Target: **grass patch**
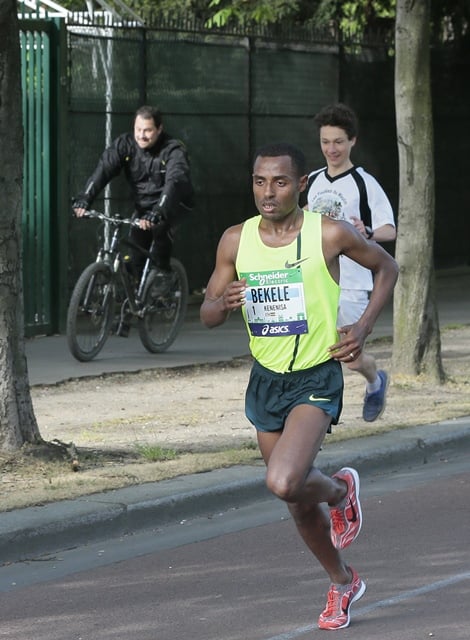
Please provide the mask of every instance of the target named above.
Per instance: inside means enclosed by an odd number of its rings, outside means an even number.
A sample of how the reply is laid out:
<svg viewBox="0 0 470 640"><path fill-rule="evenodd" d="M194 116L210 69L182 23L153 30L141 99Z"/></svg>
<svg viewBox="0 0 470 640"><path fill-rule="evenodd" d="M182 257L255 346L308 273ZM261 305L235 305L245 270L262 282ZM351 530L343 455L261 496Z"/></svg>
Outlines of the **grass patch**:
<svg viewBox="0 0 470 640"><path fill-rule="evenodd" d="M468 327L468 324L462 323L457 323L453 324L448 324L441 328L441 332L442 331L460 330L465 328Z"/></svg>
<svg viewBox="0 0 470 640"><path fill-rule="evenodd" d="M147 414L148 415L134 416L132 418L128 418L116 417L116 418L99 421L94 422L90 427L97 430L101 429L105 429L116 426L137 424L150 422L155 419L155 415Z"/></svg>
<svg viewBox="0 0 470 640"><path fill-rule="evenodd" d="M163 461L174 460L179 457L179 453L174 449L167 449L157 445L147 444L139 444L141 443L135 445L135 449L138 454L147 461L152 462L159 462Z"/></svg>
<svg viewBox="0 0 470 640"><path fill-rule="evenodd" d="M369 346L371 345L375 346L382 345L392 345L393 341L392 337L390 336L379 336L377 337L371 338L367 341L367 345Z"/></svg>

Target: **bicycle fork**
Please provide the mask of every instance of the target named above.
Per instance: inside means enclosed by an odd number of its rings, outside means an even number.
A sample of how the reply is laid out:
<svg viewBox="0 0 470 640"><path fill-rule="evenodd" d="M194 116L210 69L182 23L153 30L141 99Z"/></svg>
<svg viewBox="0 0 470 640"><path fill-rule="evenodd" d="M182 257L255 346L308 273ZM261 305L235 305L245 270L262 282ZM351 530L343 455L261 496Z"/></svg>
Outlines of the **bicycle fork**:
<svg viewBox="0 0 470 640"><path fill-rule="evenodd" d="M134 287L122 256L117 256L114 263L113 268L115 274L119 273L126 298L124 300L121 306L120 315L120 326L126 322L126 315L129 313L139 318L143 318L145 311L142 301L146 282L151 267L149 258L146 260L142 274L136 289Z"/></svg>

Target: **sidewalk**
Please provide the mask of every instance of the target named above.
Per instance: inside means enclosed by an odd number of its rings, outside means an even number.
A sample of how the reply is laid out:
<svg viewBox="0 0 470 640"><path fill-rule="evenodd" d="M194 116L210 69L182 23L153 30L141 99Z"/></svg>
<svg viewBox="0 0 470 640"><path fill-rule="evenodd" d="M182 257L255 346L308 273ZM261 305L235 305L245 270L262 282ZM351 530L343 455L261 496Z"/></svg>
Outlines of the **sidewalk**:
<svg viewBox="0 0 470 640"><path fill-rule="evenodd" d="M32 386L40 384L53 384L70 379L101 375L105 373L135 371L219 362L248 354L248 341L241 314L235 312L223 326L210 330L202 326L199 319L199 304L195 302L188 309L187 317L181 333L167 352L159 354L149 354L140 342L136 329L132 329L129 338L111 337L95 360L87 363L80 363L73 358L68 349L66 337L62 335L32 338L25 343L30 383ZM437 297L441 328L450 325L470 323L470 268L439 272L437 280ZM377 321L372 337L392 336L392 305L389 304Z"/></svg>
<svg viewBox="0 0 470 640"><path fill-rule="evenodd" d="M0 519L0 557L3 562L12 562L90 542L147 528L155 528L169 523L233 508L255 500L270 499L264 484L264 465L224 469L87 496L71 501L64 501L2 513ZM233 316L225 327L210 331L200 326L197 309L192 308L182 334L167 353L156 356L147 354L136 338L127 340L113 337L108 348L95 363L78 363L69 355L64 336L37 338L27 344L27 353L31 384L51 384L65 379L99 375L104 372L148 369L227 360L248 353L245 331L239 316ZM328 445L327 441L318 458L319 467L328 474L343 466L353 466L363 473L372 471L397 462L424 462L443 456L454 448L470 447L470 416L456 420L410 428L377 436ZM452 324L466 324L470 322L470 269L459 273L441 274L438 281L438 301L441 327ZM392 310L389 306L377 326L373 336L391 335Z"/></svg>

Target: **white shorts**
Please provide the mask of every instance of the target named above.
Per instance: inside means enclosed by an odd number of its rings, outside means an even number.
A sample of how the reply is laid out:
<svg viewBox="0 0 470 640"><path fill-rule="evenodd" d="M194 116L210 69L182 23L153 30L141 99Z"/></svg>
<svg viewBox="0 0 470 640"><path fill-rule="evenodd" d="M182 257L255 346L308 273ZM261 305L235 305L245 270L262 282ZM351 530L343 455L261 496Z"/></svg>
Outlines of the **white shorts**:
<svg viewBox="0 0 470 640"><path fill-rule="evenodd" d="M369 296L368 291L363 290L341 289L339 301L337 326L341 327L353 324L361 317L369 301Z"/></svg>

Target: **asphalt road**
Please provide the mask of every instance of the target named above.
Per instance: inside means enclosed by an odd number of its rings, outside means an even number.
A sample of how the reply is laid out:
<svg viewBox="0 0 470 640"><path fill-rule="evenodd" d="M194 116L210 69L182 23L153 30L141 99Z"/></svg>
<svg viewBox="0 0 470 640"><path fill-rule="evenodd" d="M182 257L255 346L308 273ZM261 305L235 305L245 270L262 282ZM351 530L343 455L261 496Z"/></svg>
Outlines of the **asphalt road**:
<svg viewBox="0 0 470 640"><path fill-rule="evenodd" d="M329 582L298 538L284 505L273 498L247 506L162 528L0 567L0 636L13 640L286 640L305 639L326 634L315 627L317 618L324 605ZM360 537L344 554L367 582L367 594L354 606L351 627L341 632L349 640L420 640L428 637L443 640L469 640L470 555L469 548L470 513L467 507L470 483L469 450L460 450L429 463L403 468L392 468L362 477L364 524Z"/></svg>

